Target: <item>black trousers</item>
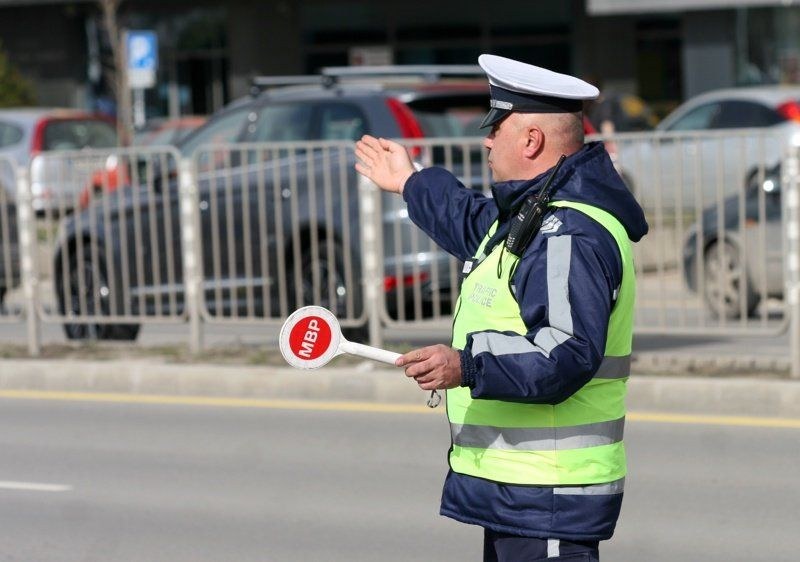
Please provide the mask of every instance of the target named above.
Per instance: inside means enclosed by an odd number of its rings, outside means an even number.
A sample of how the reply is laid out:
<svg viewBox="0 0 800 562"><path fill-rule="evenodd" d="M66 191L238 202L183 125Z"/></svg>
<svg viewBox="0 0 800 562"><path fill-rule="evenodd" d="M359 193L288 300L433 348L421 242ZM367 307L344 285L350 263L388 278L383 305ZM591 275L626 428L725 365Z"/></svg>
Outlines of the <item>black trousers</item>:
<svg viewBox="0 0 800 562"><path fill-rule="evenodd" d="M584 562L599 562L598 541L579 542L560 540L553 540L525 537L492 531L484 528L484 562L528 562L541 561L546 562L561 561Z"/></svg>

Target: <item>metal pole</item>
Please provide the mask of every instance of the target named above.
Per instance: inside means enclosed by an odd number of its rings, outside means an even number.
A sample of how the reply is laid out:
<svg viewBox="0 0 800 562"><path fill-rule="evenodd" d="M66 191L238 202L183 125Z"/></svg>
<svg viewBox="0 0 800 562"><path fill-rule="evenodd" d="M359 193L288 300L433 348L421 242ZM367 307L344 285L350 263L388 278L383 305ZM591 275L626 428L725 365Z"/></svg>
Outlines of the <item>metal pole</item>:
<svg viewBox="0 0 800 562"><path fill-rule="evenodd" d="M787 156L782 165L782 198L784 206L786 257L786 297L788 304L786 309L790 317L790 344L791 366L790 376L795 379L800 378L800 191L800 182L798 178L800 174L800 166L798 160L799 146L790 145Z"/></svg>
<svg viewBox="0 0 800 562"><path fill-rule="evenodd" d="M201 254L199 244L199 205L197 188L192 160L188 158L179 158L179 166L182 255L185 293L185 304L187 311L190 328L190 350L192 354L197 354L203 349L203 329L201 313Z"/></svg>
<svg viewBox="0 0 800 562"><path fill-rule="evenodd" d="M38 311L38 288L37 265L38 253L36 243L36 228L35 213L33 209L28 169L23 167L17 169L17 210L20 260L23 291L25 299L28 351L30 356L39 356L41 351L41 332Z"/></svg>
<svg viewBox="0 0 800 562"><path fill-rule="evenodd" d="M134 99L133 112L133 121L135 128L140 129L144 127L146 122L145 91L141 88L137 88L133 90Z"/></svg>
<svg viewBox="0 0 800 562"><path fill-rule="evenodd" d="M381 249L379 242L380 229L379 202L380 193L378 188L366 177L358 175L358 183L360 218L360 229L362 260L362 282L365 307L368 325L369 342L371 346L380 348L383 344L380 316L382 294L379 290L383 276L379 268Z"/></svg>

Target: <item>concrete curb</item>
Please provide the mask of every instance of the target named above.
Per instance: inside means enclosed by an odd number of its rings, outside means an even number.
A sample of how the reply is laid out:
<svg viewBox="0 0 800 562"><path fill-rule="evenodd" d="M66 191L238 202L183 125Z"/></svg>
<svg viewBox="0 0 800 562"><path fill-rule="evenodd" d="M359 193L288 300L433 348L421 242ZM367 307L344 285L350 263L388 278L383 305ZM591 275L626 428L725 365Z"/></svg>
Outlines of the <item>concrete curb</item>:
<svg viewBox="0 0 800 562"><path fill-rule="evenodd" d="M790 371L790 359L786 357L779 357L768 355L740 355L725 353L669 352L665 351L634 354L632 362L632 372L650 374L672 374L676 373L720 376L766 374L773 376L786 376Z"/></svg>
<svg viewBox="0 0 800 562"><path fill-rule="evenodd" d="M0 361L0 389L191 396L207 396L276 399L300 399L326 401L356 401L425 404L426 395L398 371L370 362L344 367L323 368L315 371L299 371L284 367L172 364L149 360L101 361L11 359ZM800 418L800 382L759 377L700 377L642 375L635 370L629 384L628 406L630 410Z"/></svg>
<svg viewBox="0 0 800 562"><path fill-rule="evenodd" d="M417 402L423 399L420 390L396 370L374 367L374 363L366 362L346 367L328 367L312 371L301 371L287 367L240 366L206 364L169 364L153 360L99 361L80 361L32 360L0 360L0 390L33 390L230 397L288 399L373 401L378 402Z"/></svg>

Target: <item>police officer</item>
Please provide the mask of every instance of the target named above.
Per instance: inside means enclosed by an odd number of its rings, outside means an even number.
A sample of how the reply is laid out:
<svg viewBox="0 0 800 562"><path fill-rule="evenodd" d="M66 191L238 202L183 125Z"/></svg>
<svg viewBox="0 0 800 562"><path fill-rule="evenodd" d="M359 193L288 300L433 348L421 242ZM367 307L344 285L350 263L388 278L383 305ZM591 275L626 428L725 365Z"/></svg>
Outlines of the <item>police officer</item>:
<svg viewBox="0 0 800 562"><path fill-rule="evenodd" d="M484 528L484 560L599 560L598 542L612 537L621 506L626 468L623 438L625 385L629 375L635 283L631 246L648 231L643 212L618 175L601 143L583 144L581 101L597 97L598 89L574 77L497 56L481 55L478 61L490 80L491 108L481 126L492 127L484 141L493 178L492 198L464 188L450 172L434 167L416 171L405 149L392 141L366 136L356 143L357 170L385 190L403 194L411 219L443 248L465 263L463 283L455 311L451 346L435 345L407 352L396 361L423 390L447 389L447 410L452 439L440 513ZM541 206L542 220L526 245L518 229L508 236L515 221L523 225L533 206ZM542 192L551 194L546 206Z"/></svg>

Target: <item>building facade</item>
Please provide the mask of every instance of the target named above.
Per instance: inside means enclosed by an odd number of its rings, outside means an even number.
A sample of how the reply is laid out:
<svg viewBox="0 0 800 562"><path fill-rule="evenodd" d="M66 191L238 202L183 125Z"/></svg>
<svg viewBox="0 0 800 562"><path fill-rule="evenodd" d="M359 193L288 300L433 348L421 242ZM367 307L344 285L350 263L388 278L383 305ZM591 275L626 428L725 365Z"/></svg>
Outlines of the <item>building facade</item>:
<svg viewBox="0 0 800 562"><path fill-rule="evenodd" d="M252 76L310 73L324 66L353 64L474 63L482 51L521 59L560 71L601 80L604 87L638 95L664 112L684 99L713 88L756 83L798 82L800 62L800 3L784 0L543 0L523 3L511 0L429 0L423 5L391 0L382 3L369 0L234 0L227 2L172 0L127 0L120 3L117 18L121 28L155 30L159 40L158 84L146 92L148 117L211 113L248 90ZM40 105L73 106L113 111L113 90L109 83L110 45L99 1L0 0L0 40L11 60L36 87Z"/></svg>

